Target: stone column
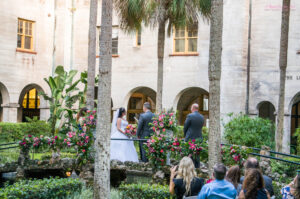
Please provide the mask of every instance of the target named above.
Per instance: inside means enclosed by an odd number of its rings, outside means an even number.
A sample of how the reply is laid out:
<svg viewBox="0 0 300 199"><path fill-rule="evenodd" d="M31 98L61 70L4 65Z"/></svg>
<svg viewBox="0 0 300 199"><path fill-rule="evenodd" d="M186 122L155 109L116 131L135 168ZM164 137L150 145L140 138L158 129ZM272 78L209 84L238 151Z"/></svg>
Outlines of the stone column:
<svg viewBox="0 0 300 199"><path fill-rule="evenodd" d="M291 133L291 115L289 114L285 114L284 117L284 132L282 144L283 144L283 153L291 154L290 153L290 149Z"/></svg>
<svg viewBox="0 0 300 199"><path fill-rule="evenodd" d="M20 106L18 105L20 104L14 103L10 103L8 104L2 105L3 109L3 116L2 121L5 122L11 122L15 123L18 122L18 110Z"/></svg>
<svg viewBox="0 0 300 199"><path fill-rule="evenodd" d="M47 106L41 106L40 109L40 120L47 121L49 119L50 115L50 108Z"/></svg>

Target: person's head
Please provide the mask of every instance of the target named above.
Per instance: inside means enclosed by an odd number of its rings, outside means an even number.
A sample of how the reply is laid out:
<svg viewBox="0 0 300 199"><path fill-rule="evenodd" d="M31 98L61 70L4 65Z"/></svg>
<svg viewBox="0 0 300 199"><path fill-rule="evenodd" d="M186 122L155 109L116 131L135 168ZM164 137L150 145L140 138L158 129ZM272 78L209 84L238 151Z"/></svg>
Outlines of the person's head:
<svg viewBox="0 0 300 199"><path fill-rule="evenodd" d="M226 175L226 178L225 179L230 182L236 187L234 188L237 188L239 183L240 183L240 180L241 174L239 166L232 166L228 171Z"/></svg>
<svg viewBox="0 0 300 199"><path fill-rule="evenodd" d="M249 168L246 172L245 178L243 184L243 189L248 191L245 194L245 198L250 199L255 199L257 195L257 191L260 189L264 188L264 181L263 176L260 170L259 169L251 168L250 170Z"/></svg>
<svg viewBox="0 0 300 199"><path fill-rule="evenodd" d="M183 157L185 158L182 158L179 164L177 175L177 178L182 178L185 184L186 192L186 193L190 192L190 186L192 181L196 176L197 175L195 169L194 164L191 158L187 157Z"/></svg>
<svg viewBox="0 0 300 199"><path fill-rule="evenodd" d="M223 165L225 164L219 163L217 164L213 167L213 175L216 180L223 180L226 174L226 167Z"/></svg>
<svg viewBox="0 0 300 199"><path fill-rule="evenodd" d="M257 159L253 157L249 157L245 163L244 165L245 169L245 170L252 169L260 169L259 167L259 163Z"/></svg>
<svg viewBox="0 0 300 199"><path fill-rule="evenodd" d="M191 112L194 112L199 111L199 105L196 103L194 103L191 107Z"/></svg>
<svg viewBox="0 0 300 199"><path fill-rule="evenodd" d="M143 111L146 112L151 110L151 106L149 102L145 102L143 105Z"/></svg>
<svg viewBox="0 0 300 199"><path fill-rule="evenodd" d="M125 116L126 115L126 111L125 108L121 107L119 110L118 118L121 118Z"/></svg>

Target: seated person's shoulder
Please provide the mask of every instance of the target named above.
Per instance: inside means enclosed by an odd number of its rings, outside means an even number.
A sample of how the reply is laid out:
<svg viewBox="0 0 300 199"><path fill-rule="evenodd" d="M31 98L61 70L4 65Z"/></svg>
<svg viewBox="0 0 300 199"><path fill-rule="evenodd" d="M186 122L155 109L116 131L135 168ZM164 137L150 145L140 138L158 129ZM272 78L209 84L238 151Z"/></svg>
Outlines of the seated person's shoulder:
<svg viewBox="0 0 300 199"><path fill-rule="evenodd" d="M174 178L173 181L176 187L181 186L183 186L183 179L182 178L176 179L178 178Z"/></svg>
<svg viewBox="0 0 300 199"><path fill-rule="evenodd" d="M272 182L272 178L268 177L270 176L263 175L264 180L267 181Z"/></svg>

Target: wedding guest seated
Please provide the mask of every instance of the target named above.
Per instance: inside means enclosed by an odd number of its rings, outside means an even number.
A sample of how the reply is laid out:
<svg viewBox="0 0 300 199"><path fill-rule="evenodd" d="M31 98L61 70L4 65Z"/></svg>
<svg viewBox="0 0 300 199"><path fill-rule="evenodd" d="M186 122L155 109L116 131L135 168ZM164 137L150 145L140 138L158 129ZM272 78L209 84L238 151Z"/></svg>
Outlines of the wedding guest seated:
<svg viewBox="0 0 300 199"><path fill-rule="evenodd" d="M226 167L222 164L216 164L213 169L214 169L213 173L214 181L208 184L204 185L201 191L198 196L198 199L235 199L237 194L237 192L235 188L231 183L224 179L226 174Z"/></svg>
<svg viewBox="0 0 300 199"><path fill-rule="evenodd" d="M300 175L298 174L290 184L283 188L282 187L281 193L283 197L281 198L284 199L300 199Z"/></svg>
<svg viewBox="0 0 300 199"><path fill-rule="evenodd" d="M232 183L237 191L237 194L238 196L242 188L242 183L241 185L240 180L241 174L239 166L232 166L228 171L225 178L227 181Z"/></svg>
<svg viewBox="0 0 300 199"><path fill-rule="evenodd" d="M244 165L245 169L245 173L248 171L246 170L253 169L257 169L261 170L260 169L259 163L257 159L253 157L249 157L251 158L248 158ZM274 194L272 182L272 179L270 177L263 175L264 183L265 183L265 187L269 193L271 197L272 196L274 195ZM241 177L241 182L243 185L244 178L245 177Z"/></svg>
<svg viewBox="0 0 300 199"><path fill-rule="evenodd" d="M171 172L169 189L171 194L176 194L177 199L182 199L183 197L196 196L197 196L201 189L204 184L204 180L195 176L197 176L194 165L192 159L188 157L184 157L180 162L178 169L176 172L177 166L174 167L170 169Z"/></svg>
<svg viewBox="0 0 300 199"><path fill-rule="evenodd" d="M270 196L268 192L265 188L264 185L264 181L263 176L260 170L258 169L248 169L246 172L245 178L243 184L242 189L240 193L238 198L241 199L270 199Z"/></svg>

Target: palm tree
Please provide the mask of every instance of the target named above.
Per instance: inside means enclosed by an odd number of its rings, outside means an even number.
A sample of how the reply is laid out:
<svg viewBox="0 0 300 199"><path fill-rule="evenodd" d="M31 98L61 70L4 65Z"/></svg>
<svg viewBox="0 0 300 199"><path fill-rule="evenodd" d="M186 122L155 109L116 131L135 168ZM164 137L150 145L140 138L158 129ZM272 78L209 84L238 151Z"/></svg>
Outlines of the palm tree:
<svg viewBox="0 0 300 199"><path fill-rule="evenodd" d="M110 199L110 131L110 124L111 116L110 112L111 106L111 85L112 51L112 0L102 0L101 32L100 37L100 52L99 75L98 95L97 118L97 128L95 146L96 154L95 158L94 181L94 199Z"/></svg>
<svg viewBox="0 0 300 199"><path fill-rule="evenodd" d="M96 54L96 36L97 16L98 0L91 0L90 3L90 11L89 26L89 30L88 51L88 71L87 86L86 101L86 105L89 110L93 110L94 108L94 98L95 92L94 94L95 88L95 74Z"/></svg>
<svg viewBox="0 0 300 199"><path fill-rule="evenodd" d="M192 23L197 22L199 17L199 13L203 15L207 19L210 15L210 0L159 0L161 1L153 0L115 0L115 6L119 16L122 28L129 31L135 30L141 28L141 22L144 21L146 26L147 25L154 27L158 27L157 55L158 61L157 84L156 111L158 113L162 111L163 78L164 71L163 67L164 63L164 56L165 34L166 26L168 23L168 34L169 36L173 26L176 28L187 25L188 23Z"/></svg>
<svg viewBox="0 0 300 199"><path fill-rule="evenodd" d="M280 152L282 152L282 144L284 131L283 126L284 128L284 112L285 94L285 90L286 72L287 64L288 42L289 28L290 6L290 0L283 0L282 7L282 13L281 30L280 51L279 63L280 75L280 87L279 94L278 109L277 120L276 141L276 150Z"/></svg>
<svg viewBox="0 0 300 199"><path fill-rule="evenodd" d="M211 0L212 5L211 9L210 32L209 62L209 68L208 72L209 80L209 91L210 95L209 100L209 108L210 112L209 117L210 121L209 136L209 168L211 173L214 165L215 164L221 161L220 144L221 144L220 121L220 90L221 68L222 44L223 20L223 0Z"/></svg>

